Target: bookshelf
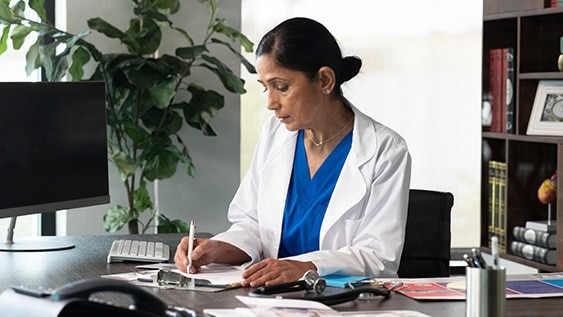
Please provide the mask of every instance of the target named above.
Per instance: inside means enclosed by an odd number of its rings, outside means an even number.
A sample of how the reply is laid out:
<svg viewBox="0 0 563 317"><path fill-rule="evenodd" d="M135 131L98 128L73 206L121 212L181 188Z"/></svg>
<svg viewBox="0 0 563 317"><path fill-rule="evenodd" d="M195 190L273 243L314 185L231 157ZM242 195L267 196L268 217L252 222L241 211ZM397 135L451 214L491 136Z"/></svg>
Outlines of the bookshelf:
<svg viewBox="0 0 563 317"><path fill-rule="evenodd" d="M490 89L490 65L489 52L493 49L512 47L514 51L514 133L489 132L483 127L482 138L481 199L481 221L480 244L484 251L489 251L489 161L497 161L506 163L506 210L506 227L507 251L501 254L503 258L538 269L545 272L563 271L563 136L530 136L526 134L528 124L537 87L540 80L563 80L563 72L558 71L557 62L560 52L560 38L563 34L563 8L550 8L550 0L536 2L537 6L532 8L511 9L506 4L511 0L484 0L483 32L482 91L484 96ZM558 193L556 201L552 205L552 218L556 221L559 233L557 244L557 265L546 265L509 254L510 244L513 239L512 229L516 226L524 226L527 220L543 220L547 218L547 205L540 203L537 197L537 189L543 180L550 177L555 170L561 171L558 178ZM507 10L496 10L504 5Z"/></svg>

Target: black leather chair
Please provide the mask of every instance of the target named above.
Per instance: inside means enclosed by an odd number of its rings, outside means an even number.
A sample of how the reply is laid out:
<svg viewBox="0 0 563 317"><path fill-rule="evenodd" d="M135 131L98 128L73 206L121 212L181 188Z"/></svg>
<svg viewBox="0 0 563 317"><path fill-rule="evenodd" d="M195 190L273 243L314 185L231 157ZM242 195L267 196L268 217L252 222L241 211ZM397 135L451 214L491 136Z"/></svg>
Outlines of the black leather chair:
<svg viewBox="0 0 563 317"><path fill-rule="evenodd" d="M400 278L446 277L450 275L449 269L451 236L450 221L454 198L451 193L416 189L411 189L409 193L409 199L405 241L398 273Z"/></svg>

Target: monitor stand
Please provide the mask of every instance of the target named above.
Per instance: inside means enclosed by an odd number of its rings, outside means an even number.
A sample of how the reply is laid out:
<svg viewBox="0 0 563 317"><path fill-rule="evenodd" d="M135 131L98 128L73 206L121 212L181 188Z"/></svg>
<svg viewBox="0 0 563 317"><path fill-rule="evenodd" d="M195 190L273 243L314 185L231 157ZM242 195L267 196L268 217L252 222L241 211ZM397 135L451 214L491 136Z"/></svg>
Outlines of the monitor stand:
<svg viewBox="0 0 563 317"><path fill-rule="evenodd" d="M74 244L67 241L64 241L56 237L19 238L14 242L13 238L16 220L17 217L12 217L8 228L5 242L0 244L0 251L15 252L45 251L52 251L69 249L74 247Z"/></svg>

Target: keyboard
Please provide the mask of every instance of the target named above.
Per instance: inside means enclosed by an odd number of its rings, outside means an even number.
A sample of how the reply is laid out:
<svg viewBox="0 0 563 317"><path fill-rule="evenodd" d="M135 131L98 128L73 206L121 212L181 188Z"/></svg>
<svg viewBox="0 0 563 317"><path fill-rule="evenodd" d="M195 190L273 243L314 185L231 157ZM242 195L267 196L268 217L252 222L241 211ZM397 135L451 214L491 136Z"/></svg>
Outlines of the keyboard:
<svg viewBox="0 0 563 317"><path fill-rule="evenodd" d="M128 261L151 262L164 262L169 260L170 250L168 245L161 242L119 239L114 241L113 242L107 258L107 263Z"/></svg>

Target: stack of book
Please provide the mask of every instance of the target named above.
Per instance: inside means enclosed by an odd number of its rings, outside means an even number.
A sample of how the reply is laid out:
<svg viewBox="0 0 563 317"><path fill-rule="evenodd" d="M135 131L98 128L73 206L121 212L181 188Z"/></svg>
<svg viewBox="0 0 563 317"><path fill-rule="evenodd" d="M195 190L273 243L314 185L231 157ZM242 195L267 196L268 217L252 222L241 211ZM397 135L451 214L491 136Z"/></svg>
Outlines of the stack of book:
<svg viewBox="0 0 563 317"><path fill-rule="evenodd" d="M550 0L550 7L552 8L563 7L563 0Z"/></svg>
<svg viewBox="0 0 563 317"><path fill-rule="evenodd" d="M514 97L515 85L514 74L514 50L511 46L506 48L497 48L489 50L489 91L486 99L490 97L490 102L491 122L487 121L488 126L484 126L485 130L498 133L515 133L515 127L514 123L515 119L514 112L515 102Z"/></svg>
<svg viewBox="0 0 563 317"><path fill-rule="evenodd" d="M527 221L526 227L517 226L513 228L514 239L511 244L511 251L514 255L537 262L550 265L555 265L557 262L557 252L556 245L557 241L555 225L554 221L548 225L547 222L531 221Z"/></svg>
<svg viewBox="0 0 563 317"><path fill-rule="evenodd" d="M506 253L507 245L507 229L506 206L506 162L494 161L492 160L488 162L488 234L489 237L488 241L491 241L492 236L498 236L498 250L502 253Z"/></svg>

